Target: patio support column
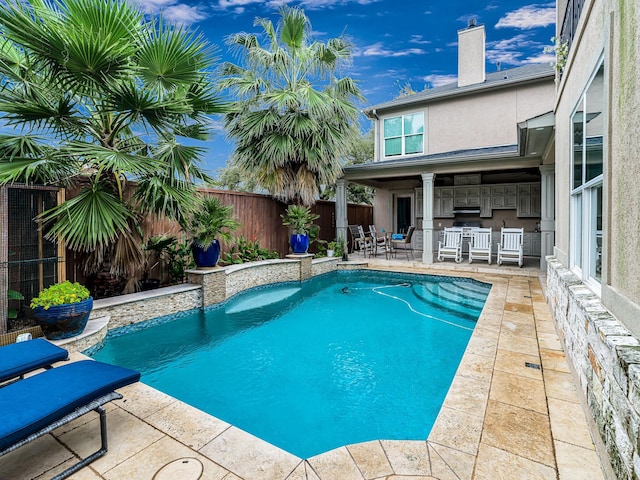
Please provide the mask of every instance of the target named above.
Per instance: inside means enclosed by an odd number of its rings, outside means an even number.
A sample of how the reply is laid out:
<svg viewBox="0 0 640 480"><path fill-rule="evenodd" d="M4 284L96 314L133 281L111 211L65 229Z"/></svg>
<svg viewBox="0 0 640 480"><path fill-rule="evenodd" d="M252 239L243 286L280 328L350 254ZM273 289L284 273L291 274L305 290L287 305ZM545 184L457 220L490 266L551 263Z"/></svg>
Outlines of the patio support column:
<svg viewBox="0 0 640 480"><path fill-rule="evenodd" d="M344 239L345 246L347 239L348 222L347 209L347 187L348 181L343 178L337 180L335 200L336 235L336 239Z"/></svg>
<svg viewBox="0 0 640 480"><path fill-rule="evenodd" d="M541 173L541 220L540 224L541 238L541 254L540 267L541 271L546 272L547 267L546 256L553 254L555 239L555 164L550 165L541 165L539 169Z"/></svg>
<svg viewBox="0 0 640 480"><path fill-rule="evenodd" d="M423 189L423 219L422 223L423 239L423 254L422 259L423 263L429 264L433 263L433 231L434 227L433 218L434 182L435 175L434 173L422 173Z"/></svg>

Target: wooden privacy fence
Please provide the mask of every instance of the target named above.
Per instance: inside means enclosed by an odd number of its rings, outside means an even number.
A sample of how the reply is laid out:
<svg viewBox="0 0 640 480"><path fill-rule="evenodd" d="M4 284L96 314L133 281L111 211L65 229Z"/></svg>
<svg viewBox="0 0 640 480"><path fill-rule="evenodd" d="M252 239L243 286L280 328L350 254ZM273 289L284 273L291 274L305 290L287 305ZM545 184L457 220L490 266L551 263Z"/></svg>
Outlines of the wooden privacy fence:
<svg viewBox="0 0 640 480"><path fill-rule="evenodd" d="M285 212L287 205L266 195L213 189L200 188L201 193L218 197L222 203L233 206L233 214L242 226L233 233L234 237L243 236L248 240L257 241L260 247L277 251L281 258L289 253L289 233L287 227L283 226L281 215ZM336 234L335 211L335 201L319 201L312 207L312 211L320 216L314 223L320 227L319 238L328 242L334 240ZM176 222L166 219L155 219L149 218L140 223L145 238L155 235L167 234L174 235L185 240L189 240L182 231ZM367 226L373 223L373 206L349 204L347 213L349 224L361 224ZM72 251L67 251L67 274L70 279L81 281L84 277L82 273L81 256L75 255ZM227 248L223 243L222 250L226 252ZM133 185L129 184L128 189L135 189ZM315 248L311 247L310 252L315 253Z"/></svg>

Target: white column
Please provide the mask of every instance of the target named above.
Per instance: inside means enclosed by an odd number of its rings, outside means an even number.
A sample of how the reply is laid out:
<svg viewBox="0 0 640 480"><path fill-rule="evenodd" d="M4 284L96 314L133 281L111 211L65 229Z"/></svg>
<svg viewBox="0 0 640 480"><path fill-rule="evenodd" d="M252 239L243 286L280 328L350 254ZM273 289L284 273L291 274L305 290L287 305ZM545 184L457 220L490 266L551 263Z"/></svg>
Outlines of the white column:
<svg viewBox="0 0 640 480"><path fill-rule="evenodd" d="M541 238L541 252L540 269L545 273L547 268L546 255L553 255L555 240L555 164L550 165L541 165L539 169L541 173L541 220L540 224Z"/></svg>
<svg viewBox="0 0 640 480"><path fill-rule="evenodd" d="M346 245L348 224L347 211L347 187L348 181L342 178L337 180L335 200L336 235L336 239L344 239Z"/></svg>
<svg viewBox="0 0 640 480"><path fill-rule="evenodd" d="M423 221L422 225L423 233L423 254L422 259L423 263L432 264L433 262L433 228L434 230L433 213L434 187L434 173L422 173L423 189Z"/></svg>

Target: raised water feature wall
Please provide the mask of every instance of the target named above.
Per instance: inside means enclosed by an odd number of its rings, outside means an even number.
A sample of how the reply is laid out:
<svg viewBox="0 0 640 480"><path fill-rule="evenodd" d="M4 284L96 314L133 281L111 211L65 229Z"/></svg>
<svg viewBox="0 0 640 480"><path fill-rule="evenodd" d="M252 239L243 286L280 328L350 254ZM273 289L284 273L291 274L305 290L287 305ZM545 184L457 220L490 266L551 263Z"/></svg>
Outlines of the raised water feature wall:
<svg viewBox="0 0 640 480"><path fill-rule="evenodd" d="M592 434L602 460L609 461L617 479L635 479L640 477L640 341L601 304L600 299L560 262L553 257L547 257L547 301L553 314L566 355L572 366L583 398L592 416Z"/></svg>
<svg viewBox="0 0 640 480"><path fill-rule="evenodd" d="M313 255L301 255L288 258L247 263L205 270L188 270L188 283L95 301L91 318L110 317L108 328L113 329L159 317L208 306L221 302L242 291L253 287L277 282L294 281L301 281L336 269L361 268L365 262L341 262L336 258L313 259Z"/></svg>

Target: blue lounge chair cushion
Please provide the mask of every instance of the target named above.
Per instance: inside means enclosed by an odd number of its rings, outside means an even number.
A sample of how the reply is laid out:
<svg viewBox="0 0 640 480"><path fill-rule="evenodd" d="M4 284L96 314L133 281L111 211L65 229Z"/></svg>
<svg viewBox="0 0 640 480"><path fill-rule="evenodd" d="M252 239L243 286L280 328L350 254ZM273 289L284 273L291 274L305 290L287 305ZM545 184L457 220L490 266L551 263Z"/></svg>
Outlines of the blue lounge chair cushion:
<svg viewBox="0 0 640 480"><path fill-rule="evenodd" d="M0 389L0 410L2 417L0 424L0 451L35 433L72 412L77 408L85 405L93 400L139 380L140 376L138 372L117 366L89 360L84 360L55 368L14 383Z"/></svg>
<svg viewBox="0 0 640 480"><path fill-rule="evenodd" d="M68 352L42 338L35 339L0 347L0 382L12 379L34 370L48 366L56 362L68 359Z"/></svg>
<svg viewBox="0 0 640 480"><path fill-rule="evenodd" d="M403 234L392 234L392 240L403 240L404 237Z"/></svg>

